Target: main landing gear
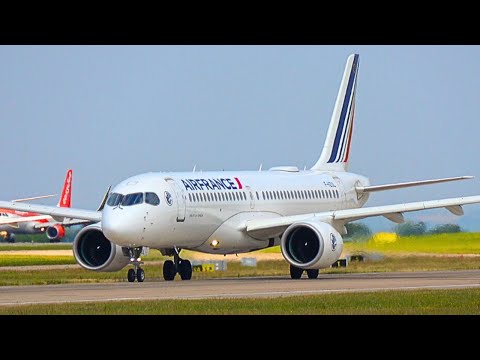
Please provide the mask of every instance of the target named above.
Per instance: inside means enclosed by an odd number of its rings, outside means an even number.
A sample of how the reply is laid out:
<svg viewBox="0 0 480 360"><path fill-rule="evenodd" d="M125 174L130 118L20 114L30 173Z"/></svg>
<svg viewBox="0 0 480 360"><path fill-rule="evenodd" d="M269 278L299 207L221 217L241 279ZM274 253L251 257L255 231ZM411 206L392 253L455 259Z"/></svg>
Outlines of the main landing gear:
<svg viewBox="0 0 480 360"><path fill-rule="evenodd" d="M163 269L163 274L164 280L169 281L173 281L177 273L179 273L182 280L190 280L192 276L192 266L189 260L185 260L180 258L179 254L182 249L175 248L173 253L174 261L168 260L164 262Z"/></svg>
<svg viewBox="0 0 480 360"><path fill-rule="evenodd" d="M128 249L130 258L130 262L134 267L134 269L129 269L127 274L127 278L128 282L133 282L136 280L139 282L143 282L145 279L145 271L140 267L143 263L140 259L140 255L142 250L142 246L137 248L130 248Z"/></svg>
<svg viewBox="0 0 480 360"><path fill-rule="evenodd" d="M301 278L304 271L303 269L290 265L290 274L292 279L299 279ZM319 270L317 269L307 269L306 271L309 279L317 279L319 274Z"/></svg>

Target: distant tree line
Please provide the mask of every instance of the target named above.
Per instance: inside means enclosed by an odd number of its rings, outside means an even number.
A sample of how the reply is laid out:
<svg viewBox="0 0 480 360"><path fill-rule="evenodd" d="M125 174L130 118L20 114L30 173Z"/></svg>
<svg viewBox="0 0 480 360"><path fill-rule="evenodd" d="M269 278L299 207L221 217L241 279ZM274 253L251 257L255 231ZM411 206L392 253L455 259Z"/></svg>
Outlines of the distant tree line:
<svg viewBox="0 0 480 360"><path fill-rule="evenodd" d="M418 222L408 221L397 225L394 231L400 236L410 236L430 234L458 233L463 231L459 225L455 224L445 224L437 225L430 229L429 230L424 222ZM368 226L362 223L356 222L346 224L348 234L345 237L345 239L362 238L366 238L371 237L372 233Z"/></svg>
<svg viewBox="0 0 480 360"><path fill-rule="evenodd" d="M457 233L462 232L461 226L455 224L447 224L437 225L431 229L427 229L426 223L422 222L413 222L409 221L404 223L403 223L396 226L395 231L399 236L407 236L429 234Z"/></svg>

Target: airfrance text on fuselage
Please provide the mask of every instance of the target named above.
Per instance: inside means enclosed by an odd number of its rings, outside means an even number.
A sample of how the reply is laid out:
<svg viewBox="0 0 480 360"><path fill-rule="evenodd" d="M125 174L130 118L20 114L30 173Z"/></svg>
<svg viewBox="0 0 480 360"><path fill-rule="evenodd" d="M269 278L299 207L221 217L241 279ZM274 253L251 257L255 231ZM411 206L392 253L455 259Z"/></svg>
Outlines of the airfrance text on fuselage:
<svg viewBox="0 0 480 360"><path fill-rule="evenodd" d="M233 182L231 178L209 179L183 179L181 180L184 185L186 190L193 190L191 191L200 190L239 190L244 189L239 179L235 177Z"/></svg>

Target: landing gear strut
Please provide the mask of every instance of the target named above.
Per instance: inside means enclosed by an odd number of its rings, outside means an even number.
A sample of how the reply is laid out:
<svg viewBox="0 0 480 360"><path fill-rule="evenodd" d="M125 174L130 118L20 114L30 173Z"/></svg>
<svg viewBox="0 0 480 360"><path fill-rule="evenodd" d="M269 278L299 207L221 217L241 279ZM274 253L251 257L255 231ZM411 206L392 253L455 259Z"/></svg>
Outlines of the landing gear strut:
<svg viewBox="0 0 480 360"><path fill-rule="evenodd" d="M143 262L139 260L142 249L142 247L137 247L139 248L129 248L128 250L130 258L130 262L134 267L134 269L129 269L127 274L127 278L128 282L133 282L136 280L139 282L143 282L145 279L145 274L144 270L140 267L143 263Z"/></svg>
<svg viewBox="0 0 480 360"><path fill-rule="evenodd" d="M164 262L163 269L163 274L164 280L169 281L173 281L178 271L182 280L190 280L192 276L192 266L189 260L185 260L180 258L179 254L181 249L174 248L173 257L174 255L174 261L168 260Z"/></svg>

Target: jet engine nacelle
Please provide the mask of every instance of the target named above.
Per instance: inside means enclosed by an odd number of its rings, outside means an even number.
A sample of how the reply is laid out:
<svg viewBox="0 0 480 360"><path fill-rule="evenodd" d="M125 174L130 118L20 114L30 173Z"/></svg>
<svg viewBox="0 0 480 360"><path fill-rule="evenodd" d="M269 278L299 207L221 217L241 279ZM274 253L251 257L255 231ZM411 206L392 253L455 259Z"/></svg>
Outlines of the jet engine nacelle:
<svg viewBox="0 0 480 360"><path fill-rule="evenodd" d="M59 240L65 236L65 229L63 225L57 224L56 225L50 226L46 229L46 234L49 240L54 241Z"/></svg>
<svg viewBox="0 0 480 360"><path fill-rule="evenodd" d="M330 225L326 223L310 221L308 221L291 224L284 233L281 239L281 248L283 255L288 262L292 265L302 269L315 269L328 268L340 258L343 250L343 240L340 234Z"/></svg>
<svg viewBox="0 0 480 360"><path fill-rule="evenodd" d="M129 257L123 253L122 248L108 240L104 235L100 224L92 224L79 231L74 240L73 245L73 250L75 259L79 265L86 269L95 271L106 272L112 272L120 270L126 266L129 262Z"/></svg>

